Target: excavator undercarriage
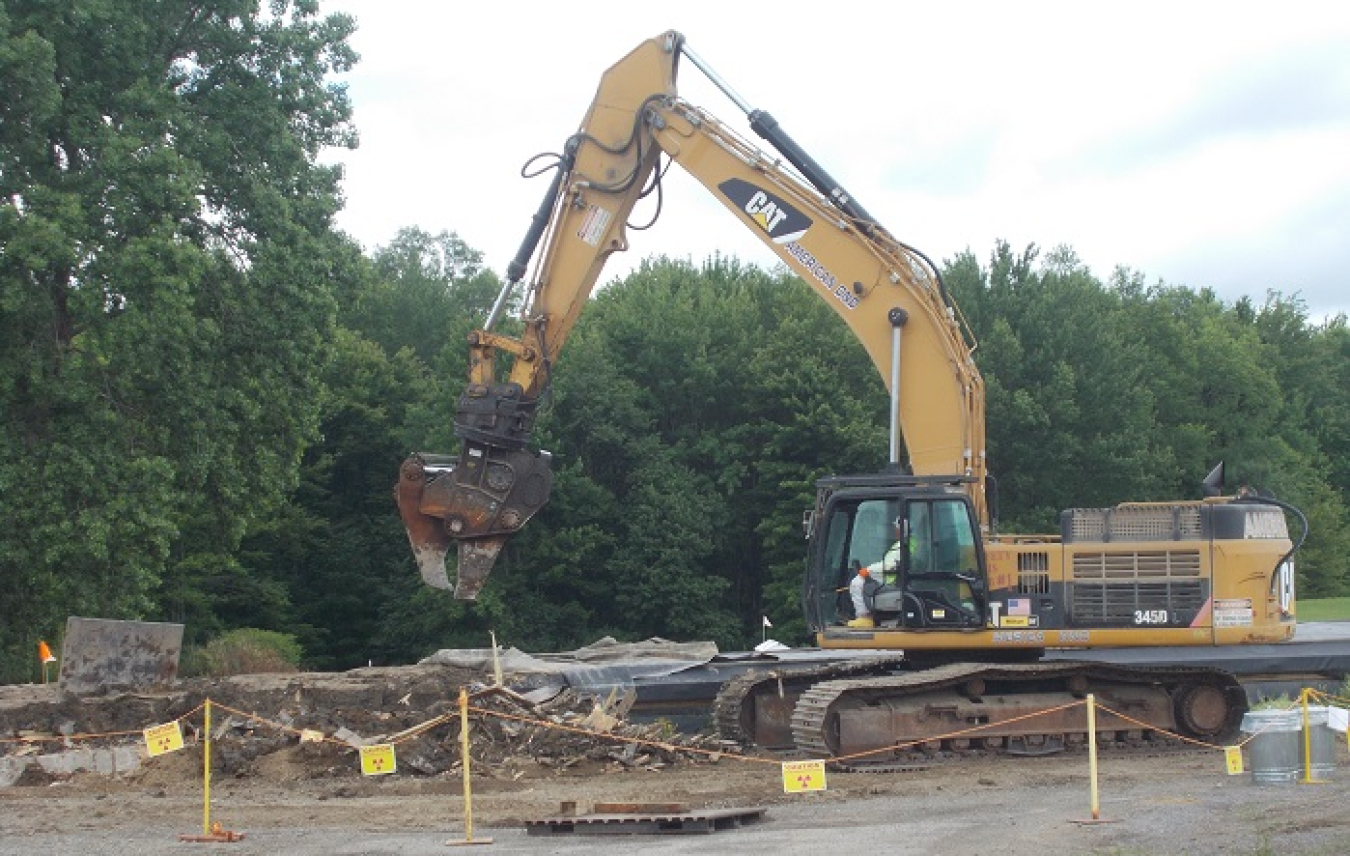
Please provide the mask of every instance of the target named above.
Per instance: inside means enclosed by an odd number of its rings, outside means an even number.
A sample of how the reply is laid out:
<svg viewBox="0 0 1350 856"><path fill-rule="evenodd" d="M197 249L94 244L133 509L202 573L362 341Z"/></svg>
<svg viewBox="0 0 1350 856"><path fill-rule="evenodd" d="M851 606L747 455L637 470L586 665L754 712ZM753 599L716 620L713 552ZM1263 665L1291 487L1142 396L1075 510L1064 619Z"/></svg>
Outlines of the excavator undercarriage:
<svg viewBox="0 0 1350 856"><path fill-rule="evenodd" d="M1086 697L1095 698L1098 740L1130 742L1171 735L1210 743L1236 731L1247 705L1245 692L1235 678L1223 670L1194 667L1124 667L1091 662L1017 663L956 663L913 670L894 658L793 673L749 675L726 684L715 702L714 714L721 736L767 749L793 749L823 758L848 759L851 764L885 763L939 751L981 749L1028 755L1044 754L1084 743L1087 733Z"/></svg>

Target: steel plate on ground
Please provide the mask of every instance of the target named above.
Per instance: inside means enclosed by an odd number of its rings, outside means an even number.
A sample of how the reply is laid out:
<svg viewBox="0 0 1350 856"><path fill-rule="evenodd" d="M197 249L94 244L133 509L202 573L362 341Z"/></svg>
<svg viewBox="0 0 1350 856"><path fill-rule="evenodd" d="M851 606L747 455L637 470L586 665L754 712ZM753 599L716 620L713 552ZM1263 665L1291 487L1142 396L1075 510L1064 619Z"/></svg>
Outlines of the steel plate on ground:
<svg viewBox="0 0 1350 856"><path fill-rule="evenodd" d="M529 835L693 834L705 834L736 828L760 820L768 809L762 807L748 808L715 809L674 812L634 813L600 813L546 818L525 821Z"/></svg>

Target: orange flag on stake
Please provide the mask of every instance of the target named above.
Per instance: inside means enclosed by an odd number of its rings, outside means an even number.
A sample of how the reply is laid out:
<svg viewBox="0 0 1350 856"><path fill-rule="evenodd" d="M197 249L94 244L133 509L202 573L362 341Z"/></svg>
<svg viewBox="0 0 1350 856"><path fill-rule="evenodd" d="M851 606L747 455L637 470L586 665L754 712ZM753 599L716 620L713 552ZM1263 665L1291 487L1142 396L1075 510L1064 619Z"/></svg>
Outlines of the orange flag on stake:
<svg viewBox="0 0 1350 856"><path fill-rule="evenodd" d="M44 664L55 662L56 658L53 654L48 644L44 641L38 641L38 657L41 663Z"/></svg>

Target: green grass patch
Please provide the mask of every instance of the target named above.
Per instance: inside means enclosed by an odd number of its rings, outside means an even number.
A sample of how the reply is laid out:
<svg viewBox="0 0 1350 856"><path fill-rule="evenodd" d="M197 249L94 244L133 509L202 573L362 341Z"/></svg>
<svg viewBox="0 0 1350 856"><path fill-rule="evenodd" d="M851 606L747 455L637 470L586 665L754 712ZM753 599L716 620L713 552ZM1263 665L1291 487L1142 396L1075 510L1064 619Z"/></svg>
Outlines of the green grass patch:
<svg viewBox="0 0 1350 856"><path fill-rule="evenodd" d="M1338 597L1310 600L1298 599L1296 609L1299 621L1304 622L1350 620L1350 597Z"/></svg>

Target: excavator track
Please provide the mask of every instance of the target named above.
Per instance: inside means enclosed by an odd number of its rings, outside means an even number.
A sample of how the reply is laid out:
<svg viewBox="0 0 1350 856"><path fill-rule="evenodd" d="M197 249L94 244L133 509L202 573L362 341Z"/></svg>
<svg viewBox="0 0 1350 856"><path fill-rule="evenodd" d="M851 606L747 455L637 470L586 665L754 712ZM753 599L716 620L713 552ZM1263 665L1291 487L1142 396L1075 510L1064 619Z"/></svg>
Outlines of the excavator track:
<svg viewBox="0 0 1350 856"><path fill-rule="evenodd" d="M1011 664L958 663L892 675L824 681L803 690L792 714L791 729L796 749L818 757L886 762L924 752L981 749L1020 754L1045 754L1083 743L1087 730L1085 705L1072 704L1093 693L1098 707L1097 728L1099 739L1139 741L1155 730L1209 742L1235 731L1247 706L1245 693L1233 676L1221 670L1196 667L1126 667L1086 662ZM1129 721L1112 715L1111 710L1126 715Z"/></svg>
<svg viewBox="0 0 1350 856"><path fill-rule="evenodd" d="M834 679L889 675L906 661L903 655L865 659L854 663L838 663L799 669L776 669L749 672L729 681L721 687L713 703L712 718L721 739L749 746L772 749L788 749L793 747L791 720L794 707L802 692L814 685Z"/></svg>

